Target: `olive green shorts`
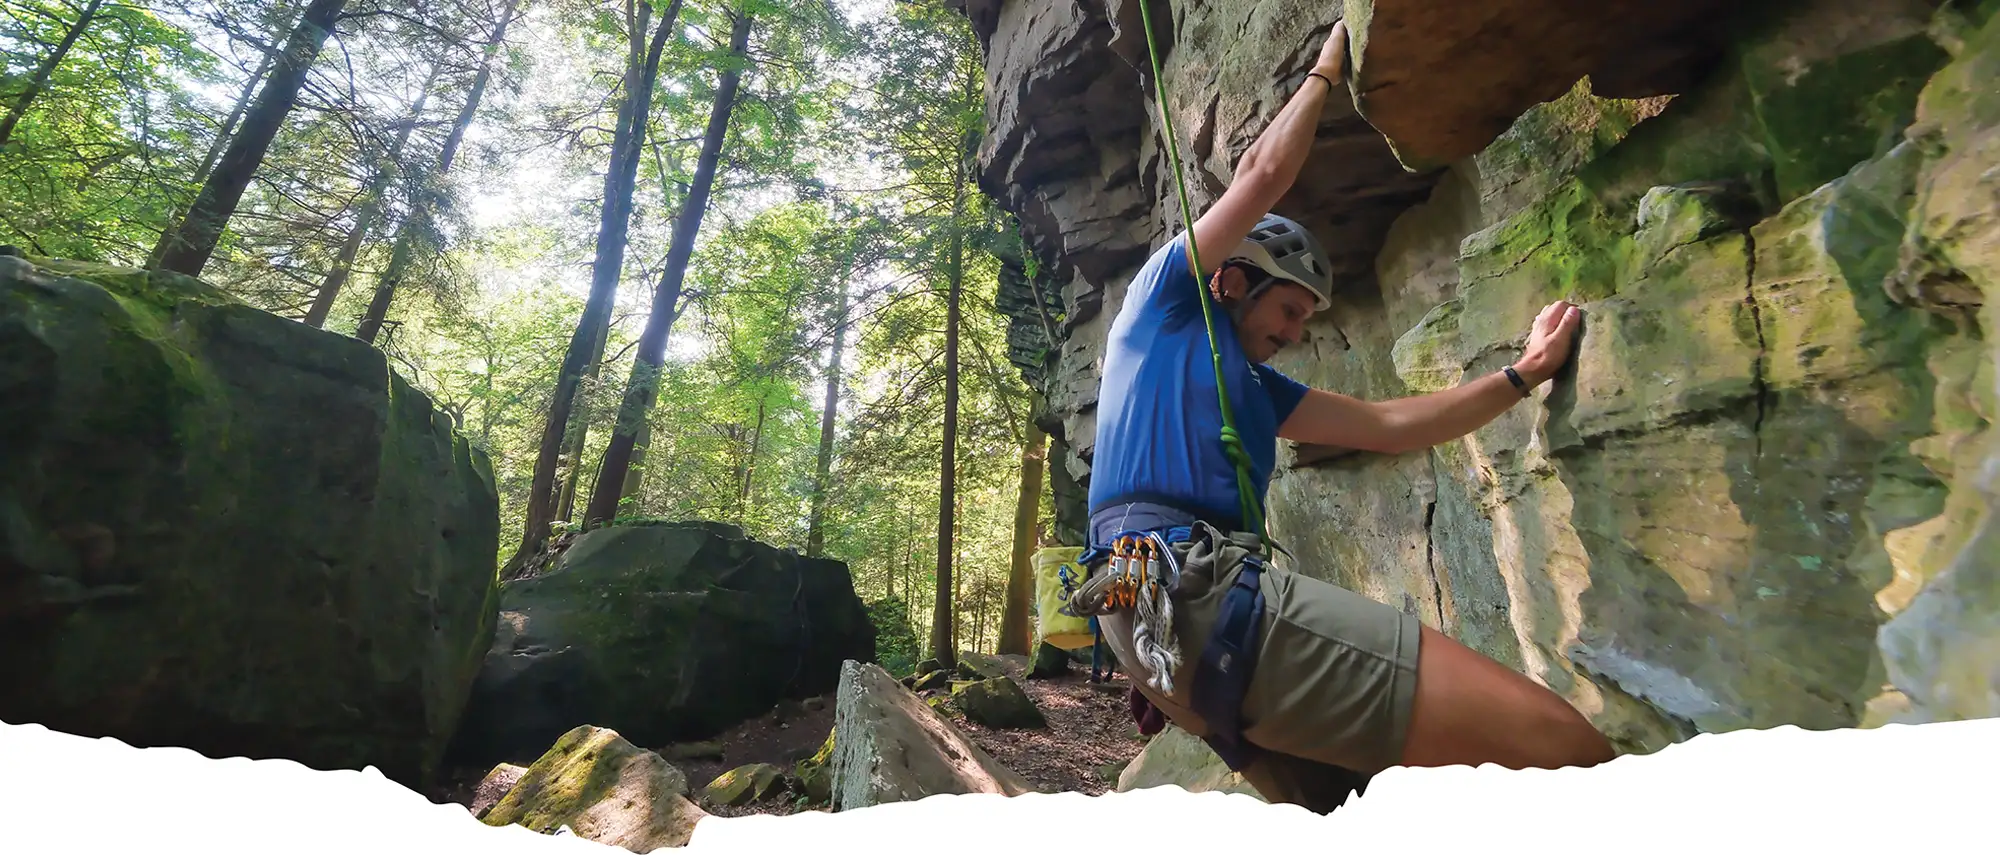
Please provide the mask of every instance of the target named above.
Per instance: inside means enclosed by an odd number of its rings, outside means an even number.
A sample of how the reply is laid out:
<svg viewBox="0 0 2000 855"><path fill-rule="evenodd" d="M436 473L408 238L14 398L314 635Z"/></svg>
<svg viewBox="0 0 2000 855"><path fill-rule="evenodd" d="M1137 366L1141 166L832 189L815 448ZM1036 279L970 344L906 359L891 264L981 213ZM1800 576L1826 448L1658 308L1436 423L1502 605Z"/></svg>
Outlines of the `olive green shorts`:
<svg viewBox="0 0 2000 855"><path fill-rule="evenodd" d="M1245 739L1265 750L1290 757L1265 757L1242 771L1246 779L1270 800L1310 804L1315 765L1328 764L1368 775L1400 763L1415 692L1420 623L1414 616L1332 584L1267 565L1259 582L1265 601L1256 666L1241 712ZM1248 541L1220 535L1206 539L1199 524L1192 542L1175 546L1181 565L1173 618L1182 661L1174 676L1174 694L1168 698L1148 685L1146 665L1133 653L1130 616L1123 613L1099 617L1105 638L1139 690L1175 724L1199 737L1211 731L1190 706L1193 676L1227 590L1239 572Z"/></svg>

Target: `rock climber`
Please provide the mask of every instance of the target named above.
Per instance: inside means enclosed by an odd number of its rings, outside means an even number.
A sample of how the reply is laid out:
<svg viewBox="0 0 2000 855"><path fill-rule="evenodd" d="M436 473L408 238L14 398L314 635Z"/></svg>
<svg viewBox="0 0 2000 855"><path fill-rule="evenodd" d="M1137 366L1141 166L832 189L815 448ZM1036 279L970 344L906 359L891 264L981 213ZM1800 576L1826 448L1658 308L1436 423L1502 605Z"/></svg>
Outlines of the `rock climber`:
<svg viewBox="0 0 2000 855"><path fill-rule="evenodd" d="M1238 726L1254 757L1238 772L1267 799L1329 812L1370 775L1388 767L1496 764L1513 769L1595 765L1615 756L1608 740L1560 695L1391 607L1308 575L1266 565L1255 588L1263 593L1254 669L1241 698ZM1315 237L1295 221L1269 212L1292 185L1307 158L1321 109L1347 64L1345 23L1334 26L1302 86L1239 161L1231 185L1191 229L1211 295L1225 386L1260 504L1275 463L1277 439L1393 454L1428 448L1466 435L1496 418L1552 377L1568 356L1581 311L1564 300L1551 303L1536 317L1519 358L1508 368L1441 392L1374 403L1307 386L1263 363L1300 339L1311 316L1330 306L1330 263ZM1149 704L1195 735L1210 738L1213 729L1195 713L1199 658L1217 621L1218 604L1259 539L1243 533L1236 470L1225 449L1211 346L1182 233L1156 251L1135 276L1109 332L1097 407L1098 421L1089 495L1093 552L1124 532L1182 530L1184 537L1170 546L1179 564L1171 632L1181 652L1170 695L1148 683L1154 672L1134 644L1134 611L1099 614L1102 637ZM1091 558L1092 575L1101 574L1105 560Z"/></svg>

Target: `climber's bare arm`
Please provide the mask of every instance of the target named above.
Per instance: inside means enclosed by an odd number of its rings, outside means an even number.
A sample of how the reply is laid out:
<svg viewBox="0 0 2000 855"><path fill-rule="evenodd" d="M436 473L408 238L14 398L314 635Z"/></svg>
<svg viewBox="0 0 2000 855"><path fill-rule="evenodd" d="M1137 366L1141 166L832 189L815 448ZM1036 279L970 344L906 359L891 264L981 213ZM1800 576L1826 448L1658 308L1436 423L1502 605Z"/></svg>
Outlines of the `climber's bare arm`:
<svg viewBox="0 0 2000 855"><path fill-rule="evenodd" d="M1456 439L1477 430L1522 400L1522 394L1503 373L1495 372L1448 390L1380 402L1370 402L1318 389L1311 389L1280 429L1279 435L1293 441L1393 454L1425 448ZM1580 310L1565 301L1558 301L1545 308L1536 319L1522 356L1513 368L1531 388L1549 380L1567 359L1575 330L1580 322Z"/></svg>
<svg viewBox="0 0 2000 855"><path fill-rule="evenodd" d="M1280 429L1280 436L1299 442L1394 454L1423 449L1461 437L1481 427L1522 400L1522 395L1503 374L1496 372L1454 388L1428 394L1378 402L1365 401L1319 389L1311 389ZM1539 382L1522 371L1524 382Z"/></svg>
<svg viewBox="0 0 2000 855"><path fill-rule="evenodd" d="M1294 183L1308 155L1331 81L1341 79L1347 55L1347 35L1344 21L1337 23L1323 44L1314 69L1328 80L1310 77L1239 160L1231 184L1219 200L1198 218L1194 228L1195 251L1206 270L1204 280L1231 255L1263 216L1269 212Z"/></svg>

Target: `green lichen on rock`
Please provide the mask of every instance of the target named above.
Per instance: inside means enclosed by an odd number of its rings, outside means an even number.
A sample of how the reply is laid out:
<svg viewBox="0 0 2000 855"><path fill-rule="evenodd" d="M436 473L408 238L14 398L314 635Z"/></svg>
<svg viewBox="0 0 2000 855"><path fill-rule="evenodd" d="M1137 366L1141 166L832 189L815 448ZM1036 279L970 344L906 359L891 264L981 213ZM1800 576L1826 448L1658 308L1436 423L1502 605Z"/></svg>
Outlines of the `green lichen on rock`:
<svg viewBox="0 0 2000 855"><path fill-rule="evenodd" d="M1967 32L1952 63L1935 77L1922 96L1913 135L1924 153L1908 227L1890 290L1901 304L1915 306L1977 331L1978 345L1964 347L1933 363L1938 378L1936 434L1913 451L1951 487L1938 517L1892 534L1888 543L1896 561L1897 579L1883 597L1894 612L1877 636L1889 680L1908 709L1897 719L1920 722L2000 716L2000 686L1992 677L2000 668L2000 479L2000 448L1991 425L2000 417L2000 349L1991 336L2000 326L2000 302L1991 298L2000 285L2000 95L1991 84L2000 70L2000 17L1988 13L1978 30Z"/></svg>
<svg viewBox="0 0 2000 855"><path fill-rule="evenodd" d="M1902 140L1902 131L1913 121L1916 96L1927 80L1948 59L1944 51L1924 32L1916 31L1905 36L1801 66L1781 43L1751 51L1745 62L1746 76L1781 200L1794 199L1844 174L1855 163L1882 155Z"/></svg>
<svg viewBox="0 0 2000 855"><path fill-rule="evenodd" d="M952 681L953 672L941 670L935 670L916 677L910 686L911 690L917 692L931 691L948 687Z"/></svg>
<svg viewBox="0 0 2000 855"><path fill-rule="evenodd" d="M784 789L783 773L775 766L760 763L742 766L725 772L718 776L704 788L703 796L709 804L737 807L769 799Z"/></svg>
<svg viewBox="0 0 2000 855"><path fill-rule="evenodd" d="M982 680L1007 676L1008 671L1006 661L1000 657L974 651L961 651L957 658L957 675L962 680Z"/></svg>
<svg viewBox="0 0 2000 855"><path fill-rule="evenodd" d="M1398 373L1417 392L1441 387L1514 355L1534 313L1557 296L1581 301L1585 320L1570 372L1524 413L1508 413L1460 444L1434 451L1436 514L1423 517L1442 621L1571 698L1628 750L1648 750L1697 732L1782 724L1836 728L1861 722L1883 677L1873 637L1885 609L1913 609L1882 646L1899 654L1910 716L1947 694L1954 715L1986 702L1964 682L1984 653L1948 661L1914 638L1950 637L1974 651L1987 613L1940 571L1978 565L1961 557L1984 504L1964 487L1982 459L1992 352L1967 307L1979 305L1994 233L1991 155L1976 126L1996 74L1960 71L1986 62L1974 37L1919 100L1909 85L1937 57L1909 40L1923 22L1901 6L1876 20L1826 24L1805 13L1742 50L1719 77L1683 97L1543 198L1461 243L1458 290L1396 343ZM1816 142L1800 123L1807 98L1854 118ZM1354 589L1394 593L1410 569L1375 567ZM1878 70L1823 89L1814 79Z"/></svg>
<svg viewBox="0 0 2000 855"><path fill-rule="evenodd" d="M831 800L832 782L830 765L835 749L835 732L830 730L821 747L810 757L800 761L795 765L794 774L810 803L823 804Z"/></svg>
<svg viewBox="0 0 2000 855"><path fill-rule="evenodd" d="M1564 96L1529 109L1503 134L1473 158L1489 208L1513 209L1512 199L1531 201L1546 195L1582 167L1616 147L1641 124L1662 112L1671 98L1611 99L1593 96L1589 79L1584 77Z"/></svg>
<svg viewBox="0 0 2000 855"><path fill-rule="evenodd" d="M565 733L521 777L511 790L480 819L491 826L519 825L547 835L566 825L583 838L641 853L686 845L704 812L686 798L686 776L655 753L637 748L613 730L584 725Z"/></svg>
<svg viewBox="0 0 2000 855"><path fill-rule="evenodd" d="M8 668L0 716L143 745L180 745L215 756L284 757L318 769L376 766L399 782L422 787L437 768L492 625L498 514L490 464L422 394L401 381L375 348L259 311L190 278L72 262L5 257L0 262L0 579L9 590L0 611L36 654Z"/></svg>
<svg viewBox="0 0 2000 855"><path fill-rule="evenodd" d="M1449 300L1435 307L1397 341L1392 351L1392 359L1398 375L1411 392L1418 394L1440 391L1457 385L1464 373L1464 360L1457 347L1459 318L1463 306L1458 300Z"/></svg>

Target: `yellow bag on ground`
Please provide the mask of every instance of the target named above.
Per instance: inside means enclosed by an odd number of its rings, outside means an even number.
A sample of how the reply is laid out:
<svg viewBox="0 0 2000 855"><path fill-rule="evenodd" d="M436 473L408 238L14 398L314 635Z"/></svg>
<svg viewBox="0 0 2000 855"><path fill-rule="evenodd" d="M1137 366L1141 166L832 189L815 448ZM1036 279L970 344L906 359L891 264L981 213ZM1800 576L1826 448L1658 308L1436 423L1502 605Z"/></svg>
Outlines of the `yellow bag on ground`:
<svg viewBox="0 0 2000 855"><path fill-rule="evenodd" d="M1062 568L1067 567L1074 583L1080 584L1085 570L1076 563L1085 550L1081 547L1052 547L1037 550L1034 557L1039 640L1061 649L1074 650L1090 647L1095 642L1087 619L1063 614L1058 611L1066 602L1060 574Z"/></svg>

